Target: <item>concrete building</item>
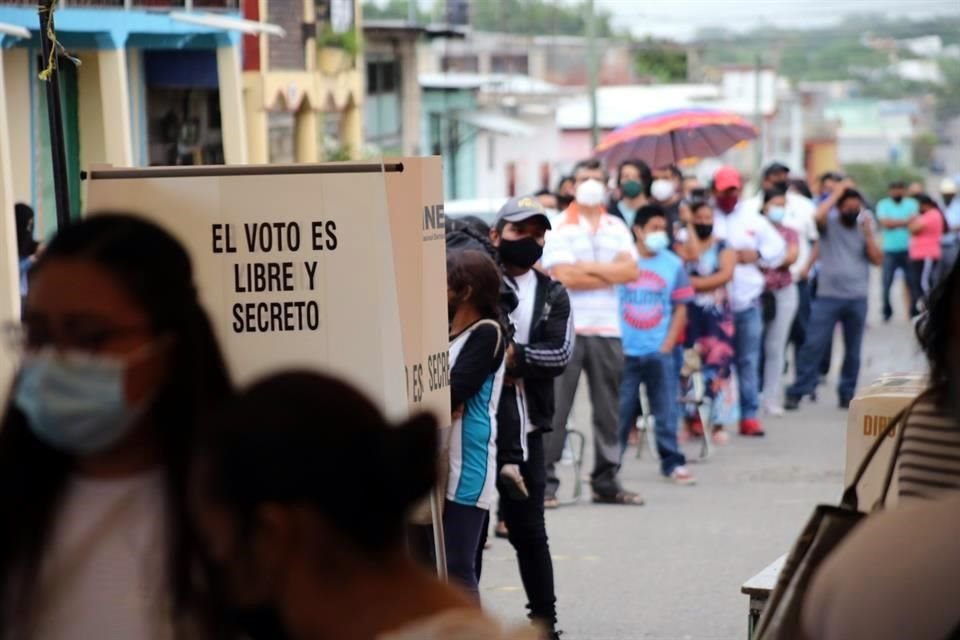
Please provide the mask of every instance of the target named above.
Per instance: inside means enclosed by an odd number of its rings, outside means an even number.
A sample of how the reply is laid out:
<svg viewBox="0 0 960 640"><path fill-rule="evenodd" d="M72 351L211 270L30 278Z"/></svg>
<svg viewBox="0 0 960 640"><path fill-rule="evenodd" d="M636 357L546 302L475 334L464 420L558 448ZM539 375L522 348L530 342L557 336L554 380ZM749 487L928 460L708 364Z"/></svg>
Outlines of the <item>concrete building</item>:
<svg viewBox="0 0 960 640"><path fill-rule="evenodd" d="M460 41L433 41L421 57L420 71L425 73L456 72L487 74L520 74L560 86L585 86L587 82L588 39L578 36L550 35L533 36L504 33L473 31L468 38ZM648 78L640 77L635 69L634 54L636 50L649 47L649 43L631 43L613 39L599 38L597 42L599 81L600 85L621 85L650 82ZM692 47L683 47L687 57L689 73L696 73L699 68L699 51ZM681 46L673 43L658 43L658 47L677 48ZM544 25L545 30L549 31L550 25Z"/></svg>
<svg viewBox="0 0 960 640"><path fill-rule="evenodd" d="M904 166L913 166L913 141L918 131L916 125L917 105L908 101L891 101L855 98L830 102L825 106L824 117L837 123L838 159L840 163L880 163Z"/></svg>
<svg viewBox="0 0 960 640"><path fill-rule="evenodd" d="M198 13L194 22L186 12L159 12L138 8L68 8L55 11L58 42L82 63L78 66L61 56L60 63L64 127L72 213L79 214L82 208L79 169L105 163L117 166L211 162L246 162L248 158L244 136L222 136L222 130L243 132L244 115L241 89L239 31L223 25L222 18L238 15L236 9L223 4L216 13ZM39 233L46 234L54 230L55 220L46 91L38 77L44 65L39 59L38 19L35 7L0 5L0 23L22 29L23 38L8 34L0 36L4 108L7 137L0 139L0 147L9 149L12 165L10 191L13 200L31 203L37 212Z"/></svg>
<svg viewBox="0 0 960 640"><path fill-rule="evenodd" d="M243 15L249 21L275 23L286 31L284 38L271 38L264 34L245 37L243 45L243 90L250 163L314 162L329 158L340 159L359 156L363 141L363 87L362 14L359 0L243 0Z"/></svg>
<svg viewBox="0 0 960 640"><path fill-rule="evenodd" d="M98 164L128 166L311 161L323 159L323 140L331 138L349 153L362 145L362 55L350 56L335 48L332 52L336 65L332 70L322 64L331 53L318 45L316 35L333 16L317 19L318 6L327 14L332 8L349 13L348 29L357 29L358 3L353 0L331 4L326 0L242 0L203 0L203 10L185 10L182 4L160 0L128 0L120 7L107 0L100 6L94 3L57 9L55 17L58 42L81 64L60 58L63 111L72 212L82 211L82 191L77 177L82 169ZM32 204L37 212L39 234L48 234L54 229L53 190L45 88L37 78L44 65L39 59L39 24L35 6L0 2L0 24L6 25L0 42L8 139L0 141L11 152L11 198Z"/></svg>
<svg viewBox="0 0 960 640"><path fill-rule="evenodd" d="M561 143L555 116L558 102L566 93L562 88L522 75L449 72L436 74L421 74L424 153L444 155L446 199L498 198L532 192L551 183L559 176L558 156Z"/></svg>
<svg viewBox="0 0 960 640"><path fill-rule="evenodd" d="M428 32L428 28L401 21L366 21L364 25L365 81L364 130L367 147L386 155L418 155L421 147L421 89L418 77L418 43Z"/></svg>

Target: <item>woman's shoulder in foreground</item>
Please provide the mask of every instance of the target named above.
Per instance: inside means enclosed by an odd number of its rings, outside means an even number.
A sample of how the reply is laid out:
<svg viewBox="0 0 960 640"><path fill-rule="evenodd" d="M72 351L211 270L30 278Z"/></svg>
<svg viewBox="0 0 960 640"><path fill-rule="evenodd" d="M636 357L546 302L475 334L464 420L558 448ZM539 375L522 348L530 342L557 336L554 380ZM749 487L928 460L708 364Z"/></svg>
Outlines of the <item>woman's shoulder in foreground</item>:
<svg viewBox="0 0 960 640"><path fill-rule="evenodd" d="M458 609L443 612L415 622L399 630L379 636L378 640L541 640L542 636L534 629L530 627L508 630L492 618L477 610L469 609Z"/></svg>

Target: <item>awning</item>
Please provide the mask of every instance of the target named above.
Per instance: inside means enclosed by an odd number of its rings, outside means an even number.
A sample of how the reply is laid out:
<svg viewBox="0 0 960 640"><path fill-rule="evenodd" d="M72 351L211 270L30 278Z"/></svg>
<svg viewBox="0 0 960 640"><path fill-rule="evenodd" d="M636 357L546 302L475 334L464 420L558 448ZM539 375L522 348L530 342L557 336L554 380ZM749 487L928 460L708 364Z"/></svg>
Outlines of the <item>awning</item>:
<svg viewBox="0 0 960 640"><path fill-rule="evenodd" d="M457 120L473 126L481 130L501 135L531 137L536 133L534 128L519 120L494 112L477 112L462 112L456 115Z"/></svg>
<svg viewBox="0 0 960 640"><path fill-rule="evenodd" d="M24 39L29 39L31 35L29 29L22 26L0 22L0 35L9 36Z"/></svg>
<svg viewBox="0 0 960 640"><path fill-rule="evenodd" d="M254 35L265 34L280 37L286 37L286 31L278 25L228 16L208 13L182 12L170 13L170 19L189 24L235 31L248 35Z"/></svg>

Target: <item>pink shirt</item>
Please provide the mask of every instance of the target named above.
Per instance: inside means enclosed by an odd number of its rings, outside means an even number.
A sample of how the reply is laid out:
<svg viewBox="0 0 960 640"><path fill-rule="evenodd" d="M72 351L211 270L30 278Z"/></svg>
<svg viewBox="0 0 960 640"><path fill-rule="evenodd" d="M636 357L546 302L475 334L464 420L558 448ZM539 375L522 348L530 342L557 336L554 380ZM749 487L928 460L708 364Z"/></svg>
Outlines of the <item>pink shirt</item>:
<svg viewBox="0 0 960 640"><path fill-rule="evenodd" d="M937 260L941 258L941 239L943 235L943 217L940 211L934 208L920 215L919 219L922 225L921 230L911 236L909 247L909 257L913 260L919 260L932 259Z"/></svg>

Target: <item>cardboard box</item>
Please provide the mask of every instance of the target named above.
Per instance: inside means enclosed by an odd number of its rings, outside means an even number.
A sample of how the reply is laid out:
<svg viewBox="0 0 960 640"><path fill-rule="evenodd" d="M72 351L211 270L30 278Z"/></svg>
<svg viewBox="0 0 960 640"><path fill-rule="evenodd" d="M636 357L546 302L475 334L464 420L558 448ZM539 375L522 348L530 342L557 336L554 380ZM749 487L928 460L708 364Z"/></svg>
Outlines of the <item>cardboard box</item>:
<svg viewBox="0 0 960 640"><path fill-rule="evenodd" d="M447 360L446 269L442 213L442 176L440 158L403 158L393 165L344 163L317 165L111 169L97 168L89 174L87 209L135 212L166 228L186 246L192 258L202 304L207 309L236 383L245 384L279 369L302 368L323 370L345 378L370 395L394 420L418 409L430 410L446 425L450 418ZM426 228L427 218L441 229Z"/></svg>
<svg viewBox="0 0 960 640"><path fill-rule="evenodd" d="M844 485L848 487L867 452L892 419L926 388L926 374L911 372L883 374L868 386L861 389L851 403L848 418ZM894 446L900 427L887 438L887 443L881 446L860 483L858 490L859 507L861 511L869 511L880 497L885 477L890 465ZM896 505L898 476L895 471L887 501L888 506Z"/></svg>

